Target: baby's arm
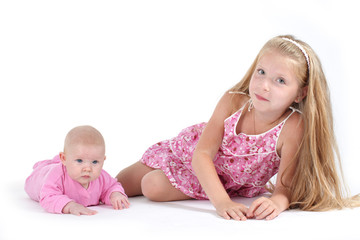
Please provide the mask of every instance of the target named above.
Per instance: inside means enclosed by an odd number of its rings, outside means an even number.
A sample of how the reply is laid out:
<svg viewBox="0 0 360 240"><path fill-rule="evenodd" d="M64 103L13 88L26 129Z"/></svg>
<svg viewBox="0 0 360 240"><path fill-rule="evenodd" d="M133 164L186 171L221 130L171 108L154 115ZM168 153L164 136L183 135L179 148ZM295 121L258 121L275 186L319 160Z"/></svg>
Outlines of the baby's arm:
<svg viewBox="0 0 360 240"><path fill-rule="evenodd" d="M72 201L68 203L63 207L62 213L67 214L73 214L78 216L83 215L93 215L97 213L97 211L92 210L84 206L73 201Z"/></svg>
<svg viewBox="0 0 360 240"><path fill-rule="evenodd" d="M102 182L103 186L102 193L100 199L101 201L107 205L112 205L114 209L119 210L123 209L124 208L128 208L130 204L129 203L127 196L121 184L116 179L112 177L104 170L103 169L100 178L99 176L99 181Z"/></svg>
<svg viewBox="0 0 360 240"><path fill-rule="evenodd" d="M46 184L42 187L41 193L40 205L47 211L53 213L59 213L79 215L93 215L98 212L91 210L76 202L63 193L63 189L57 183L50 182Z"/></svg>
<svg viewBox="0 0 360 240"><path fill-rule="evenodd" d="M271 220L276 217L282 212L288 208L290 203L291 193L288 188L292 180L296 164L294 158L299 147L303 136L303 125L298 114L294 114L286 123L282 132L282 140L279 139L281 146L281 160L275 188L274 192L270 198L261 197L252 203L247 213L247 217L251 218Z"/></svg>

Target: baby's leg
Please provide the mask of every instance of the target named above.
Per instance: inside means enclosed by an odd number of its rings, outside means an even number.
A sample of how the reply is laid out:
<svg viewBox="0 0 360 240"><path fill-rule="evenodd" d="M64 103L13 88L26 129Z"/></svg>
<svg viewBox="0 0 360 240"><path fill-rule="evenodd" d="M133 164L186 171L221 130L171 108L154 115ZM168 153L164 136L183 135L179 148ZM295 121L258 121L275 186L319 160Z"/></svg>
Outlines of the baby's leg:
<svg viewBox="0 0 360 240"><path fill-rule="evenodd" d="M130 197L136 196L138 195L142 195L141 185L141 181L144 176L145 175L155 169L151 168L140 162L136 162L136 163L126 168L119 172L119 173L116 177L117 179L122 185L124 189L126 194Z"/></svg>
<svg viewBox="0 0 360 240"><path fill-rule="evenodd" d="M144 196L153 201L167 201L186 200L191 198L183 193L179 190L172 186L172 185L162 170L153 170L144 176L141 182L142 191Z"/></svg>

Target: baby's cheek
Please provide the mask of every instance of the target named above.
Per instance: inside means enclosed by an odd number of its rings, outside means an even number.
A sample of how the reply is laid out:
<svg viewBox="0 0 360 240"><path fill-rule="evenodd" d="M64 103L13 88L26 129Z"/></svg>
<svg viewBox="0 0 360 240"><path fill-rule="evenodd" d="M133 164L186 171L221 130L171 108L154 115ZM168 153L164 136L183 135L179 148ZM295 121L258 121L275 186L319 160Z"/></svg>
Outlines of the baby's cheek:
<svg viewBox="0 0 360 240"><path fill-rule="evenodd" d="M101 172L101 168L99 169L95 169L94 172L94 176L93 174L94 178L98 178L100 176Z"/></svg>

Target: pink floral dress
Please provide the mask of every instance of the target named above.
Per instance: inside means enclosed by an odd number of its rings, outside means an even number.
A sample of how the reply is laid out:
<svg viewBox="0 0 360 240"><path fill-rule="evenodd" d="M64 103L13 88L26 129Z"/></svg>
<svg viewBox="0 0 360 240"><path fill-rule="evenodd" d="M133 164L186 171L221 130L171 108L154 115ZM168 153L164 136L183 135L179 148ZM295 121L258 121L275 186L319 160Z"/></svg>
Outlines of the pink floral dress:
<svg viewBox="0 0 360 240"><path fill-rule="evenodd" d="M253 197L266 192L265 186L269 179L277 173L280 162L280 158L276 151L277 140L286 121L295 111L294 109L285 120L266 132L258 135L247 135L243 133L236 134L236 127L246 103L244 106L224 121L224 134L222 143L217 154L214 159L214 164L218 175L223 185L230 197L238 196L249 197ZM172 139L160 142L150 147L143 155L141 162L152 168L161 169L166 175L173 186L192 198L199 199L208 199L195 174L191 164L193 153L206 123L201 123L189 127L182 130L178 136Z"/></svg>

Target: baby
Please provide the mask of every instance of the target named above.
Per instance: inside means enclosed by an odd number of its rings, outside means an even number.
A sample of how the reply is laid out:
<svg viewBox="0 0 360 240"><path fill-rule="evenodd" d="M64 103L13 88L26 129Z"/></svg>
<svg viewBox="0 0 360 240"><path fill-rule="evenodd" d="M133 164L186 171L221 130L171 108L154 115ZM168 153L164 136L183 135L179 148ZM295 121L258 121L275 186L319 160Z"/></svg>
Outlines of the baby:
<svg viewBox="0 0 360 240"><path fill-rule="evenodd" d="M103 137L99 131L90 126L80 126L72 129L66 136L64 147L64 152L61 152L51 160L40 161L34 165L32 174L26 179L25 190L32 200L38 201L45 210L52 213L59 213L79 215L95 215L97 212L86 207L96 205L101 202L107 205L112 205L114 209L121 209L129 207L128 199L121 184L102 169L105 159L105 143Z"/></svg>

